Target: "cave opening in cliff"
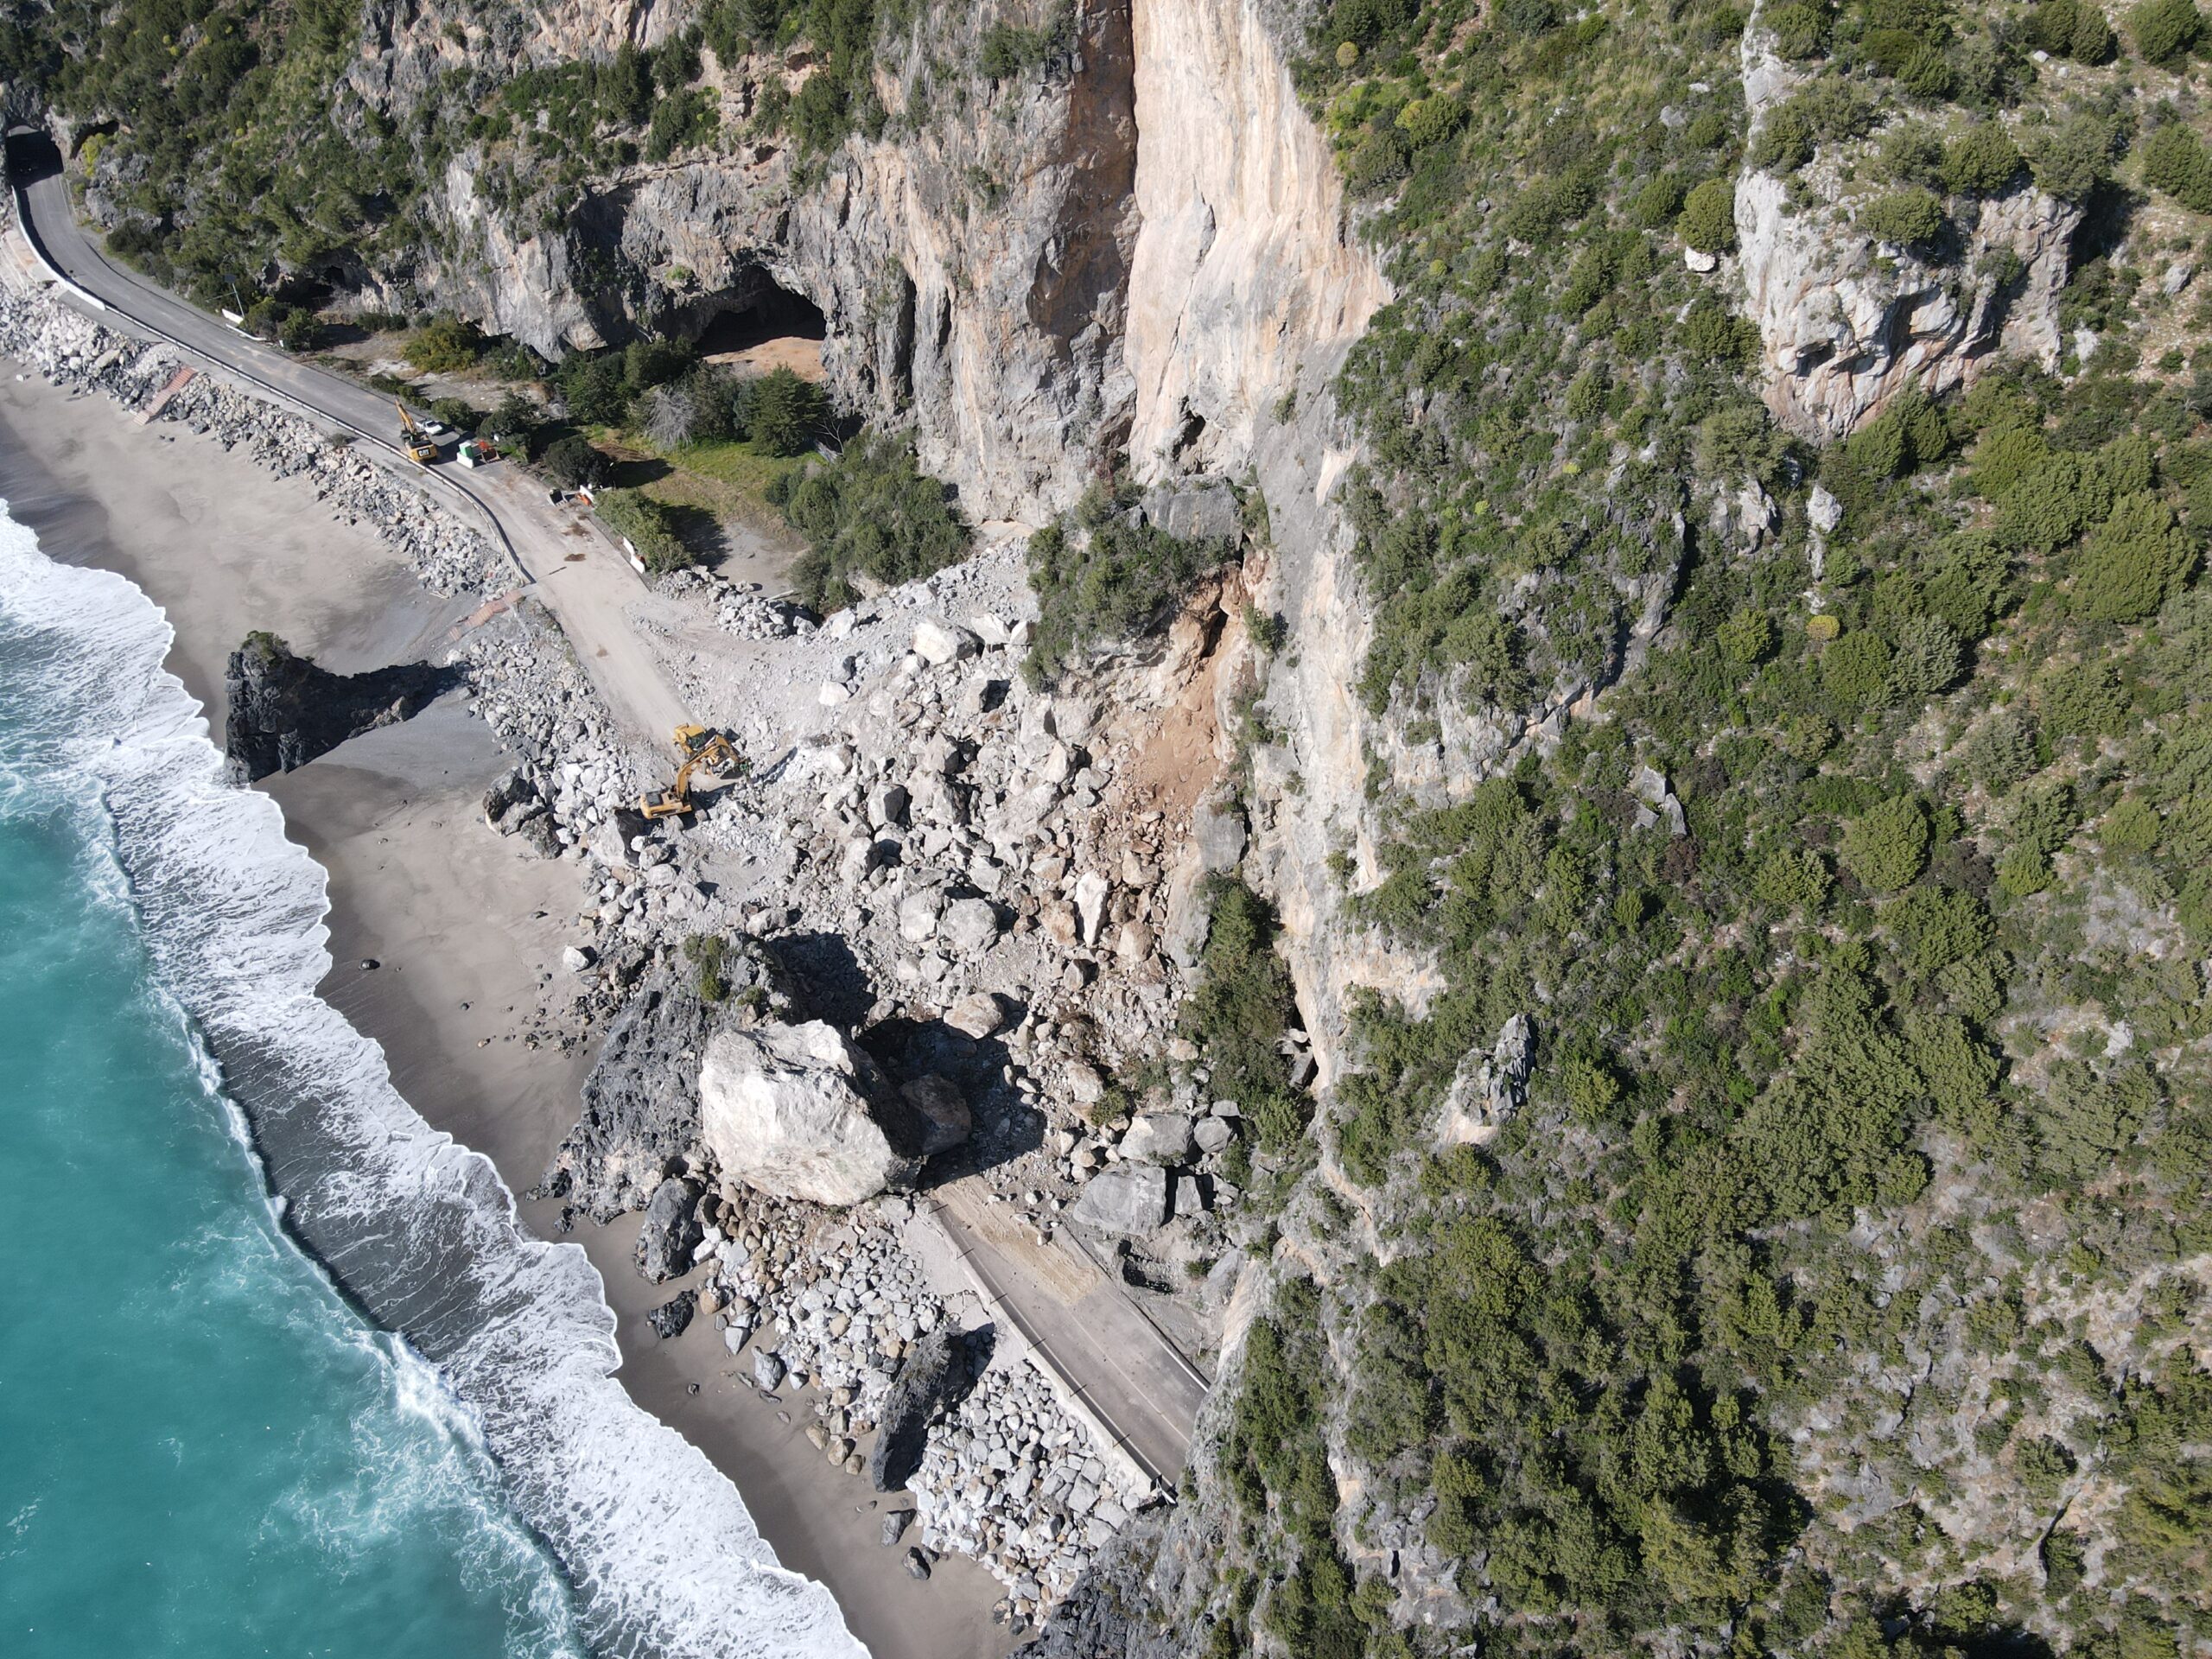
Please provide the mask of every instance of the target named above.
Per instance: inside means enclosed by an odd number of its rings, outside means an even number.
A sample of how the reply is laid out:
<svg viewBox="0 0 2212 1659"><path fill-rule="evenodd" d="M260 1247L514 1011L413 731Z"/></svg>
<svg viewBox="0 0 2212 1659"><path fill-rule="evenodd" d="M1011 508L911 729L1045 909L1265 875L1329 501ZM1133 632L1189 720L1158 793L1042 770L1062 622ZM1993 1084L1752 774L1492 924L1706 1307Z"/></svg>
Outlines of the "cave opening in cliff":
<svg viewBox="0 0 2212 1659"><path fill-rule="evenodd" d="M808 298L771 283L763 283L745 303L728 305L712 315L696 343L702 359L760 372L786 366L810 380L822 378L821 347L828 332L824 315Z"/></svg>

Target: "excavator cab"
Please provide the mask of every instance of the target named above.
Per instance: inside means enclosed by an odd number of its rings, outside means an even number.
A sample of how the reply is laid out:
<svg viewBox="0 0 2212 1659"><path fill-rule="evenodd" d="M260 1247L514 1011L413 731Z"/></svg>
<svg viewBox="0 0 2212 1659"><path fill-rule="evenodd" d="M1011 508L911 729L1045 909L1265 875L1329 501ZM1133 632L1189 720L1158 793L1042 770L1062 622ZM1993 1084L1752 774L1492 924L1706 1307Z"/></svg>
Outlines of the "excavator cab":
<svg viewBox="0 0 2212 1659"><path fill-rule="evenodd" d="M415 420L404 405L396 402L395 406L400 419L400 446L410 460L425 466L435 462L439 457L439 450L435 442Z"/></svg>
<svg viewBox="0 0 2212 1659"><path fill-rule="evenodd" d="M649 822L666 817L687 816L695 809L690 788L695 772L712 777L719 786L744 775L749 766L724 734L695 723L677 727L672 737L682 760L676 779L671 789L647 792L639 798L638 810Z"/></svg>

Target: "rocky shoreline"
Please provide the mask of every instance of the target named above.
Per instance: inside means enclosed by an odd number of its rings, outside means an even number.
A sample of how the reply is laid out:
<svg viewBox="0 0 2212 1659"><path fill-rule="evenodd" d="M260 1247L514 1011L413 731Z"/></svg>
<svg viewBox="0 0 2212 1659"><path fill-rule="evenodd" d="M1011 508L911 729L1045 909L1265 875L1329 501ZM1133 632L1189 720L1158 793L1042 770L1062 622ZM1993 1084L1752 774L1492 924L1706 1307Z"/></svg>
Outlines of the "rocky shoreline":
<svg viewBox="0 0 2212 1659"><path fill-rule="evenodd" d="M526 597L512 600L503 559L481 536L309 422L204 372L175 387L158 416L243 452L276 477L299 478L337 519L372 528L436 593L481 595L496 620L464 632L451 653L467 702L522 763L486 800L486 818L523 855L574 863L583 898L563 975L545 974L524 1040L572 1048L611 1033L600 1075L548 1184L596 1219L644 1208L658 1276L687 1281L654 1320L663 1336L710 1317L731 1357L748 1350L766 1407L806 1413L824 1458L863 1479L887 1473L862 1442L887 1421L907 1440L912 1529L886 1528L919 1577L944 1550L981 1559L1007 1589L1000 1613L1017 1628L1042 1619L1134 1513L1166 1497L1064 1405L1063 1381L1028 1363L1013 1331L976 1338L976 1298L921 1262L935 1237L927 1205L897 1189L840 1213L763 1193L701 1145L695 1045L729 1020L671 993L697 982L696 940L713 938L737 1023L790 1013L827 1013L882 1063L891 1112L937 1134L930 1178L975 1177L1043 1243L1092 1190L1091 1219L1175 1266L1236 1258L1223 1228L1236 1188L1219 1167L1238 1130L1202 1097L1202 1077L1145 1103L1109 1097L1104 1082L1137 1052L1169 1049L1208 862L1189 830L1198 804L1135 778L1102 709L1156 709L1186 693L1204 653L1193 634L1163 664L1131 666L1095 701L1032 693L1015 670L1027 630L1018 566L1007 549L818 626L791 607L696 576L670 586L728 635L785 649L821 719L691 829L645 823L631 805L664 764L630 748L556 625ZM177 377L177 354L126 339L34 293L0 291L0 350L56 385L142 409ZM650 1007L672 1002L688 1028L626 1045Z"/></svg>

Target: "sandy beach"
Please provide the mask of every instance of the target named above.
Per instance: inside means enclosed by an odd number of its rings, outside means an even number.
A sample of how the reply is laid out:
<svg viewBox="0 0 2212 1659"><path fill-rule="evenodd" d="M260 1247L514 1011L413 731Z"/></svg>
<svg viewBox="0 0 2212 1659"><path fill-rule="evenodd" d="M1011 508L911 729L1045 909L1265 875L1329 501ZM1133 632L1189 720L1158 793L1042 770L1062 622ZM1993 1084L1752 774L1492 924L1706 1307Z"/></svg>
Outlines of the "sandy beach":
<svg viewBox="0 0 2212 1659"><path fill-rule="evenodd" d="M529 859L482 823L482 790L512 763L482 721L451 696L407 725L372 733L267 785L296 839L330 872L333 969L323 992L386 1052L399 1089L431 1123L489 1155L514 1192L531 1186L575 1115L590 1053L527 1045L521 1033L582 902L576 866ZM49 548L126 574L166 610L178 634L169 663L222 732L222 664L247 631L264 627L331 670L348 672L438 652L471 609L423 590L404 562L367 531L334 523L308 491L177 428L143 428L105 397L72 396L11 372L0 379L0 493ZM804 1414L758 1395L706 1319L671 1343L656 1339L643 1316L676 1287L648 1286L629 1265L636 1217L574 1233L600 1269L620 1321L623 1381L641 1406L680 1430L733 1480L784 1565L828 1584L852 1630L879 1659L947 1659L1005 1653L1012 1641L988 1617L1002 1587L976 1562L949 1557L921 1584L879 1541L879 1500L862 1483L830 1467L802 1435ZM524 1224L550 1236L557 1205L523 1205Z"/></svg>

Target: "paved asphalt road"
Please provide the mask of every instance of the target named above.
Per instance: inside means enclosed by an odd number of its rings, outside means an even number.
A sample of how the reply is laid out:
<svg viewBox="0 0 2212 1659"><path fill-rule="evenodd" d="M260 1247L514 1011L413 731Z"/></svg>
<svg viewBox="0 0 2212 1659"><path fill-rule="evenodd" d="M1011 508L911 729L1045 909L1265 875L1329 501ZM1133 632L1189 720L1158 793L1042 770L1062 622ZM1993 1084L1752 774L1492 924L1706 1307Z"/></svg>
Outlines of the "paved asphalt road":
<svg viewBox="0 0 2212 1659"><path fill-rule="evenodd" d="M450 461L425 470L434 489L466 500L512 551L535 594L552 612L613 713L652 753L667 750L672 728L691 718L624 614L646 590L620 550L582 509L549 503L543 490L512 465L497 464L471 474ZM396 446L397 416L391 399L240 334L107 257L87 238L75 221L55 150L43 137L10 137L7 155L30 234L54 268L110 308L101 320L129 331L157 335L208 363L258 385L404 462Z"/></svg>
<svg viewBox="0 0 2212 1659"><path fill-rule="evenodd" d="M1193 1424L1209 1389L1205 1379L1144 1315L1122 1288L1074 1248L1061 1242L1036 1245L1033 1224L990 1204L987 1188L971 1178L932 1190L934 1218L994 1299L1011 1310L1027 1340L1046 1350L1050 1363L1166 1491L1173 1491L1188 1459Z"/></svg>
<svg viewBox="0 0 2212 1659"><path fill-rule="evenodd" d="M939 1211L957 1247L1052 1353L1055 1363L1104 1421L1171 1487L1184 1465L1205 1382L1111 1280L1056 1247L1041 1249L1001 1224L974 1194L945 1191ZM427 471L431 484L473 504L509 546L616 714L651 748L664 747L672 728L691 718L625 618L626 607L645 594L641 581L584 512L549 504L543 490L508 464L467 474L449 462ZM240 334L104 256L77 226L53 147L46 140L9 137L8 159L31 234L55 270L111 308L100 320L127 330L156 334L219 368L258 385L406 463L392 441L397 420L389 399Z"/></svg>

